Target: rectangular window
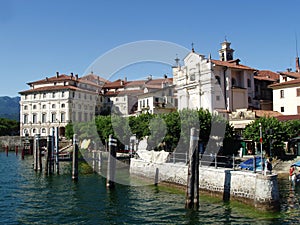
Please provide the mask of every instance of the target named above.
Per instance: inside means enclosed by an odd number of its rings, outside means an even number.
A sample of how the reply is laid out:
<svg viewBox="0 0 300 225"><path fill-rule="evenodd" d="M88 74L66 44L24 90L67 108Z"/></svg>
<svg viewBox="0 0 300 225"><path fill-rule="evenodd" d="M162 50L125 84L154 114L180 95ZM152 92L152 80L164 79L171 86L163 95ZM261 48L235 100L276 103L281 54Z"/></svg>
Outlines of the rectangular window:
<svg viewBox="0 0 300 225"><path fill-rule="evenodd" d="M24 114L23 120L24 124L27 124L28 122L28 115L26 114Z"/></svg>
<svg viewBox="0 0 300 225"><path fill-rule="evenodd" d="M284 98L284 90L280 90L280 98Z"/></svg>
<svg viewBox="0 0 300 225"><path fill-rule="evenodd" d="M65 113L61 113L61 122L65 122Z"/></svg>
<svg viewBox="0 0 300 225"><path fill-rule="evenodd" d="M297 97L300 96L300 88L297 88L296 91L296 95Z"/></svg>
<svg viewBox="0 0 300 225"><path fill-rule="evenodd" d="M51 118L52 123L56 122L56 114L54 113L52 113Z"/></svg>
<svg viewBox="0 0 300 225"><path fill-rule="evenodd" d="M37 115L35 114L34 113L32 117L32 121L35 125L37 122Z"/></svg>
<svg viewBox="0 0 300 225"><path fill-rule="evenodd" d="M216 96L216 101L220 101L220 96Z"/></svg>
<svg viewBox="0 0 300 225"><path fill-rule="evenodd" d="M251 87L251 80L249 79L247 79L247 85L250 89Z"/></svg>
<svg viewBox="0 0 300 225"><path fill-rule="evenodd" d="M195 74L194 74L190 76L190 81L195 81Z"/></svg>
<svg viewBox="0 0 300 225"><path fill-rule="evenodd" d="M284 112L284 107L281 107L281 112Z"/></svg>
<svg viewBox="0 0 300 225"><path fill-rule="evenodd" d="M42 123L46 123L46 114L44 112L42 115Z"/></svg>

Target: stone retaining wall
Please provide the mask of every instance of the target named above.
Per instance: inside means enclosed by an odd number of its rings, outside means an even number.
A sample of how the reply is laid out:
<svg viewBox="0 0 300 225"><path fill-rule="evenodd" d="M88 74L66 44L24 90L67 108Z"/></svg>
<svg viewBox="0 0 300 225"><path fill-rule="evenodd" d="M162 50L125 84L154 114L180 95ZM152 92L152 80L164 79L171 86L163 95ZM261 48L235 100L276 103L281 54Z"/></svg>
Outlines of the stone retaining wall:
<svg viewBox="0 0 300 225"><path fill-rule="evenodd" d="M279 192L277 178L277 174L268 175L264 175L247 171L242 171L229 169L201 166L199 169L199 181L200 189L209 192L223 195L223 200L228 200L232 198L240 200L244 202L250 203L255 206L260 208L277 210L279 206ZM159 164L146 162L139 159L131 159L130 166L130 173L139 176L141 176L155 180L168 182L183 185L187 184L188 167L183 163L163 163Z"/></svg>

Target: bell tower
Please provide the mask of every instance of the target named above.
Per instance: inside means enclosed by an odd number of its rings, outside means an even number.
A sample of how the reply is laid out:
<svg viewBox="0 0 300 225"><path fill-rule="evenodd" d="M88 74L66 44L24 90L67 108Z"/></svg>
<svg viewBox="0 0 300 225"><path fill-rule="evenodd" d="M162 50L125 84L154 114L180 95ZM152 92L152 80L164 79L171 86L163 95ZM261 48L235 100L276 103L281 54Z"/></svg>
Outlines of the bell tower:
<svg viewBox="0 0 300 225"><path fill-rule="evenodd" d="M226 40L226 37L223 43L221 43L221 49L219 51L219 56L221 61L228 61L233 60L233 54L234 50L230 48L231 43Z"/></svg>

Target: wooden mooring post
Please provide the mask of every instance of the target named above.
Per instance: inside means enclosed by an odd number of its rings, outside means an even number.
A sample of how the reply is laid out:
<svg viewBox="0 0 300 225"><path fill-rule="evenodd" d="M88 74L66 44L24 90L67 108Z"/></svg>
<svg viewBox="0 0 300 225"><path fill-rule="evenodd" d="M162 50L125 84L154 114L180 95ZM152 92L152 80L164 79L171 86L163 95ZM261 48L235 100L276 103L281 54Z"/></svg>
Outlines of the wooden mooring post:
<svg viewBox="0 0 300 225"><path fill-rule="evenodd" d="M107 188L111 188L110 189L114 188L115 184L114 183L115 179L116 161L116 154L117 140L112 137L112 135L109 135L109 145L108 143L109 151L108 158L107 175L106 184Z"/></svg>
<svg viewBox="0 0 300 225"><path fill-rule="evenodd" d="M78 144L77 136L75 133L73 136L73 150L72 167L72 179L76 181L77 179L78 181L78 153L79 149Z"/></svg>
<svg viewBox="0 0 300 225"><path fill-rule="evenodd" d="M54 139L55 141L55 159L56 173L59 174L59 129L60 128L56 127L54 129L55 137L54 135L55 139Z"/></svg>
<svg viewBox="0 0 300 225"><path fill-rule="evenodd" d="M36 134L34 137L34 141L33 145L34 144L33 148L34 154L34 170L37 171L42 171L42 162L41 158L40 143L39 144L40 140L40 134Z"/></svg>
<svg viewBox="0 0 300 225"><path fill-rule="evenodd" d="M48 175L52 174L53 172L53 166L52 159L53 161L52 152L52 136L50 135L48 135L47 140L47 155L45 155L46 159L45 166L45 174Z"/></svg>
<svg viewBox="0 0 300 225"><path fill-rule="evenodd" d="M189 161L188 170L188 175L186 193L186 199L185 208L198 210L199 208L199 155L198 146L199 134L199 130L195 128L191 128L190 142L189 149L189 158L188 163Z"/></svg>

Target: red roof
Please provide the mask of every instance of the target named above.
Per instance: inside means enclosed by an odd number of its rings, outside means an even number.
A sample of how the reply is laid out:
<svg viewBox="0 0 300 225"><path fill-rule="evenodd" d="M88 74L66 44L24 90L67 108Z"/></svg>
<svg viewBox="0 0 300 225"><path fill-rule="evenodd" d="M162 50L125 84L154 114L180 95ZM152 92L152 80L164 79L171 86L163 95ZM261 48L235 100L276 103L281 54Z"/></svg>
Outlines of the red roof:
<svg viewBox="0 0 300 225"><path fill-rule="evenodd" d="M47 77L44 79L32 82L26 83L29 85L34 84L38 84L51 83L61 81L74 80L75 82L76 78L75 76L71 76L63 74L60 75L56 76L54 76L49 78Z"/></svg>
<svg viewBox="0 0 300 225"><path fill-rule="evenodd" d="M272 88L288 86L295 86L293 85L299 86L300 84L300 79L294 79L296 80L292 80L284 82L274 84L267 86L271 88Z"/></svg>
<svg viewBox="0 0 300 225"><path fill-rule="evenodd" d="M282 115L282 114L276 111L266 110L252 110L255 112L255 116L258 117L276 117Z"/></svg>
<svg viewBox="0 0 300 225"><path fill-rule="evenodd" d="M275 82L279 80L280 75L279 74L269 70L260 70L258 71L256 76L254 76L254 79L260 80L273 81Z"/></svg>
<svg viewBox="0 0 300 225"><path fill-rule="evenodd" d="M286 71L284 72L277 72L281 75L282 75L294 78L300 78L300 73L296 72L292 72Z"/></svg>
<svg viewBox="0 0 300 225"><path fill-rule="evenodd" d="M276 116L276 118L280 121L296 120L300 120L300 115L279 115L281 116Z"/></svg>
<svg viewBox="0 0 300 225"><path fill-rule="evenodd" d="M94 74L88 74L80 78L80 80L87 80L92 82L95 83L99 80L99 81L103 83L107 83L111 82L102 77L98 76Z"/></svg>
<svg viewBox="0 0 300 225"><path fill-rule="evenodd" d="M215 60L213 59L210 61L216 65L221 66L226 66L230 68L246 70L251 70L255 71L256 69L240 64L239 65L239 61L238 59L234 60L226 61Z"/></svg>
<svg viewBox="0 0 300 225"><path fill-rule="evenodd" d="M104 84L103 88L111 89L122 88L127 84L129 83L128 81L124 81L124 80L119 79L117 80L112 82L106 83Z"/></svg>
<svg viewBox="0 0 300 225"><path fill-rule="evenodd" d="M69 90L80 91L78 90L90 93L96 93L91 91L90 91L73 86L70 85L66 86L58 85L56 86L48 86L37 88L35 88L19 92L20 94L24 94L38 92L52 91L65 90Z"/></svg>

